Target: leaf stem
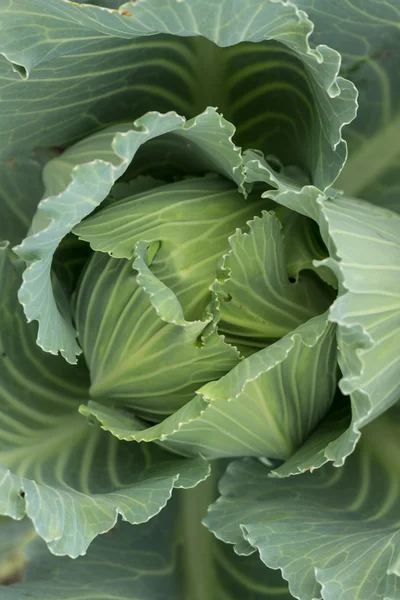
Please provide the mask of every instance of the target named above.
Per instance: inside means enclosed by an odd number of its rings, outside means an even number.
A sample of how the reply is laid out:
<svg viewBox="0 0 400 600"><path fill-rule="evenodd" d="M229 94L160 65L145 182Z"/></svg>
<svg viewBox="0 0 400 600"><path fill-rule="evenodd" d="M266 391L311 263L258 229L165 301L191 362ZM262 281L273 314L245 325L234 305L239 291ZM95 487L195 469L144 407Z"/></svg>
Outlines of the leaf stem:
<svg viewBox="0 0 400 600"><path fill-rule="evenodd" d="M198 95L194 115L202 113L207 106L212 106L223 112L225 101L225 95L223 89L223 79L224 79L222 55L223 49L217 46L214 42L202 37L199 37L195 39L197 56L196 77L198 88Z"/></svg>
<svg viewBox="0 0 400 600"><path fill-rule="evenodd" d="M213 550L214 538L213 534L203 526L201 522L207 511L209 505L214 501L216 493L216 480L215 469L212 469L210 477L195 488L181 491L181 522L183 542L184 586L184 592L183 597L187 600L214 600L216 587Z"/></svg>

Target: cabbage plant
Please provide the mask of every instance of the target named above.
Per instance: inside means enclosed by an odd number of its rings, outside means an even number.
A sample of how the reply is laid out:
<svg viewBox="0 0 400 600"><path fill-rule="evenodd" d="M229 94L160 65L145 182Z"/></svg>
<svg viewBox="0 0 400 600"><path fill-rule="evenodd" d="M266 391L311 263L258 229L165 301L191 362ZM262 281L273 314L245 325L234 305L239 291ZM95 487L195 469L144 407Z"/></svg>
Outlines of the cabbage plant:
<svg viewBox="0 0 400 600"><path fill-rule="evenodd" d="M0 281L0 516L0 575L2 600L32 597L47 600L398 600L400 596L399 433L400 306L399 99L400 8L396 0L138 0L121 4L121 0L0 0Z"/></svg>

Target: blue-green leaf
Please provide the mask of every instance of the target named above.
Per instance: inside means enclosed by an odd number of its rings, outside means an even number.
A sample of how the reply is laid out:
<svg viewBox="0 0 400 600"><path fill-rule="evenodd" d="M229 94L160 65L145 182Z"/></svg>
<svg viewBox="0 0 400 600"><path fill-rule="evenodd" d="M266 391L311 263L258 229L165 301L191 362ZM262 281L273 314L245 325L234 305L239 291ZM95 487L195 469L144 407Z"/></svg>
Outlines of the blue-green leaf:
<svg viewBox="0 0 400 600"><path fill-rule="evenodd" d="M120 522L107 534L96 539L85 556L74 561L50 555L42 542L38 540L28 547L27 554L29 561L25 581L2 590L2 600L22 600L27 597L45 600L244 600L291 600L287 585L278 572L268 569L257 556L241 557L236 555L231 547L218 541L200 522L206 508L204 500L208 501L208 493L200 486L195 495L189 492L173 498L163 512L148 523L132 528L129 524Z"/></svg>
<svg viewBox="0 0 400 600"><path fill-rule="evenodd" d="M43 193L42 172L42 167L35 159L12 159L0 162L0 207L1 211L0 230L0 240L8 240L12 245L21 242L28 232L31 222Z"/></svg>
<svg viewBox="0 0 400 600"><path fill-rule="evenodd" d="M239 143L277 155L286 164L296 164L304 169L313 183L323 188L332 183L340 171L346 158L346 147L341 135L342 126L354 119L356 108L356 93L353 84L339 77L340 55L323 44L314 49L309 46L309 37L313 26L304 13L285 0L247 0L246 5L239 0L224 0L208 3L205 12L203 0L150 0L126 3L117 10L63 0L2 0L0 4L1 23L0 64L0 97L2 104L0 134L3 140L2 152L7 156L34 146L67 145L79 138L117 121L132 120L149 110L167 111L174 110L190 118L209 105L216 106L237 125Z"/></svg>
<svg viewBox="0 0 400 600"><path fill-rule="evenodd" d="M0 449L0 513L20 520L26 513L37 532L47 543L54 554L67 554L74 557L84 553L93 538L113 527L119 514L132 523L145 522L160 511L171 496L173 487L191 487L207 477L210 469L204 459L183 460L166 453L153 445L145 446L122 444L79 415L78 406L87 400L89 383L87 370L83 362L74 367L68 364L60 357L51 356L41 351L35 343L35 325L26 323L16 297L21 278L22 264L3 244L0 250L0 277L2 292L0 299L0 378L1 382Z"/></svg>
<svg viewBox="0 0 400 600"><path fill-rule="evenodd" d="M400 7L397 0L349 0L345 2L333 2L329 0L295 0L296 6L305 10L316 26L311 39L316 43L325 43L339 51L342 57L341 74L353 81L359 92L359 107L357 119L344 130L344 136L349 144L350 155L342 174L335 185L345 191L346 195L357 196L400 213L399 191L400 183L399 173L400 159L400 75L398 67L400 48Z"/></svg>
<svg viewBox="0 0 400 600"><path fill-rule="evenodd" d="M284 578L288 580L291 594L301 600L320 598L326 600L394 600L400 596L399 555L400 550L399 511L400 474L398 457L399 411L396 407L367 426L354 453L340 470L329 464L312 474L304 474L296 478L282 479L269 478L266 466L250 460L231 463L220 485L221 498L212 506L205 521L208 527L222 540L235 544L238 552L248 553L257 549L263 562L271 568L280 569Z"/></svg>
<svg viewBox="0 0 400 600"><path fill-rule="evenodd" d="M326 443L324 454L325 460L332 460L339 466L353 450L360 436L360 429L398 401L400 397L400 384L398 375L400 364L400 222L398 214L363 201L343 197L338 193L331 198L326 196L313 186L298 187L297 183L274 172L264 160L253 153L247 153L247 176L249 181L264 180L277 187L277 191L265 192L266 196L289 208L314 219L318 224L330 258L314 263L323 277L328 272L338 280L338 296L329 311L329 320L337 324L338 360L343 376L339 384L341 391L351 397L352 415L351 425L336 440L332 440L329 428L324 427L320 432ZM311 465L298 463L299 470ZM322 461L319 454L318 465Z"/></svg>

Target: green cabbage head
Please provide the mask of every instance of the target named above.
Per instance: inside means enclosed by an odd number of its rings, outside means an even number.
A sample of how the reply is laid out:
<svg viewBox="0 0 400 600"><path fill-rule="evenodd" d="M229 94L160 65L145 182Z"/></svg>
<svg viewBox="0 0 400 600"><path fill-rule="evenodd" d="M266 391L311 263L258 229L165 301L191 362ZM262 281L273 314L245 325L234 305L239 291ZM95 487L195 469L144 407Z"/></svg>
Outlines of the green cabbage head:
<svg viewBox="0 0 400 600"><path fill-rule="evenodd" d="M0 204L4 217L0 225L0 507L0 581L11 584L28 564L24 581L4 588L4 600L33 596L49 600L290 600L399 600L400 546L399 530L400 206L398 198L399 77L390 54L382 54L381 39L388 40L389 52L398 53L400 12L394 0L355 2L263 0L137 0L120 5L119 0L0 0Z"/></svg>

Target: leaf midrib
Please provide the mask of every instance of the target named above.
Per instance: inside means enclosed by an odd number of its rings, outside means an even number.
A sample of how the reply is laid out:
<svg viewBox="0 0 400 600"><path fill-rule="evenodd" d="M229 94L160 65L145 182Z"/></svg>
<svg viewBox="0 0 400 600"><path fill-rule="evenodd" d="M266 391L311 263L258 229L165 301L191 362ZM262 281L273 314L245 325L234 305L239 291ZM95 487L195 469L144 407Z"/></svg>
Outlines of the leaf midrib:
<svg viewBox="0 0 400 600"><path fill-rule="evenodd" d="M185 581L184 579L184 599L189 600L216 600L216 578L213 547L214 541L213 534L201 523L209 507L215 498L215 477L211 474L208 479L195 488L182 491L181 514L181 523L182 531Z"/></svg>
<svg viewBox="0 0 400 600"><path fill-rule="evenodd" d="M196 61L196 77L198 96L194 99L193 116L202 113L207 106L214 106L220 110L226 105L223 85L224 77L224 62L221 56L221 47L219 47L213 42L201 36L195 37Z"/></svg>

